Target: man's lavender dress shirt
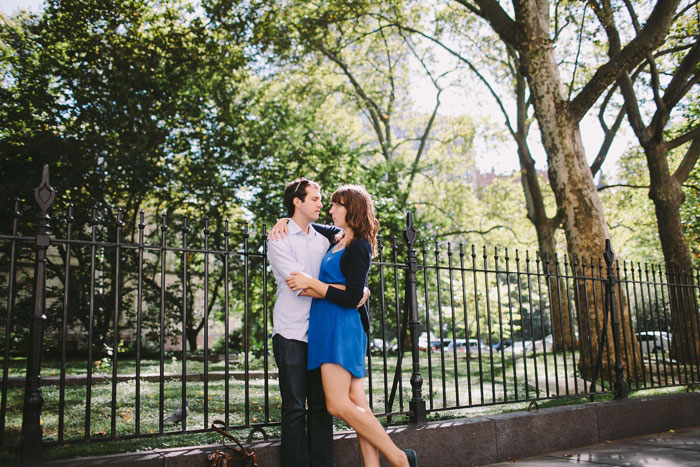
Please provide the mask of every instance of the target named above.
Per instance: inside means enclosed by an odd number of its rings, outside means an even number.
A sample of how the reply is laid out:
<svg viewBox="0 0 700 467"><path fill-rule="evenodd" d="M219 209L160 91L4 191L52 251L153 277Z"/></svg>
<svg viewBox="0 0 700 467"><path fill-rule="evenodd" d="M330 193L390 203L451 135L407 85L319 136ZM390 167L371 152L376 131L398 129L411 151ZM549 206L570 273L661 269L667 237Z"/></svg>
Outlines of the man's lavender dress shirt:
<svg viewBox="0 0 700 467"><path fill-rule="evenodd" d="M290 219L288 225L288 233L283 240L269 240L268 245L268 258L277 284L276 301L273 314L274 334L278 334L287 339L292 339L304 342L308 342L308 323L312 298L298 295L302 291L292 291L286 283L285 279L290 276L292 272L303 272L314 278L318 278L321 262L330 245L329 240L309 225L308 237L294 221Z"/></svg>

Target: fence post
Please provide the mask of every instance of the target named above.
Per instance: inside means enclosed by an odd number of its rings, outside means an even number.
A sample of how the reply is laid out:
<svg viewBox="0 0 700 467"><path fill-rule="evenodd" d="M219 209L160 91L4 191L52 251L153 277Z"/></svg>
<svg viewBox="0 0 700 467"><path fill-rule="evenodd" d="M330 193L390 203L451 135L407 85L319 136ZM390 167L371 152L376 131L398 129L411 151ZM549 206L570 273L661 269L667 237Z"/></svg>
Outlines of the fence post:
<svg viewBox="0 0 700 467"><path fill-rule="evenodd" d="M40 383L41 356L44 324L46 317L45 313L46 297L46 274L47 252L50 240L50 219L48 211L55 198L55 191L49 183L49 166L44 164L41 183L35 190L35 198L40 210L36 239L35 269L34 273L33 318L30 330L30 339L25 386L25 392L21 444L21 456L23 462L40 460L42 456L42 440L41 411L43 404L43 398L41 394Z"/></svg>
<svg viewBox="0 0 700 467"><path fill-rule="evenodd" d="M628 397L628 387L626 381L624 380L623 367L621 360L621 347L619 323L620 321L618 316L615 295L615 288L617 281L614 272L614 264L615 256L612 250L610 239L606 239L605 244L604 258L607 266L606 295L606 299L608 303L608 308L611 318L615 359L615 365L614 367L615 373L614 394L616 399L622 399Z"/></svg>
<svg viewBox="0 0 700 467"><path fill-rule="evenodd" d="M412 388L412 398L409 403L410 417L410 423L422 423L426 421L426 402L422 398L422 389L423 380L420 374L420 368L418 342L419 334L419 323L417 305L416 275L418 268L416 254L414 247L417 235L413 225L413 217L411 212L407 213L406 227L403 232L404 239L407 244L407 261L406 280L405 299L409 317L409 326L411 339L412 355L412 375L410 381Z"/></svg>

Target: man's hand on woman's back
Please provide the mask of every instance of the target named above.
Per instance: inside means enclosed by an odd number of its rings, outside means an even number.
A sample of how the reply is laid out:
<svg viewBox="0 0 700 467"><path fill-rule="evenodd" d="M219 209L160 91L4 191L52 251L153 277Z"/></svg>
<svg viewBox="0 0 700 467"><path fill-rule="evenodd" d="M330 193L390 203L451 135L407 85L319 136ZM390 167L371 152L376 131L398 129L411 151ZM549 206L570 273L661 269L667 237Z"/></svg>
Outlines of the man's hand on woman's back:
<svg viewBox="0 0 700 467"><path fill-rule="evenodd" d="M289 220L288 218L280 218L276 223L271 229L268 233L267 240L283 240L288 233L287 227Z"/></svg>

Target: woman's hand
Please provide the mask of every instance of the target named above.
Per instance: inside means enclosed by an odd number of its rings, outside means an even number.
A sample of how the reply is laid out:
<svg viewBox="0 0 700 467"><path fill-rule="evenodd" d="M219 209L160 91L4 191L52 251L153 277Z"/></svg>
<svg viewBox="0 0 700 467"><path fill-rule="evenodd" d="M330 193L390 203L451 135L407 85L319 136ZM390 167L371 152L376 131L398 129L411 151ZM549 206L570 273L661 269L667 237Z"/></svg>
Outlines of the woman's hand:
<svg viewBox="0 0 700 467"><path fill-rule="evenodd" d="M369 298L370 296L370 290L366 287L365 286L363 296L360 302L358 303L357 308L359 308L363 306Z"/></svg>
<svg viewBox="0 0 700 467"><path fill-rule="evenodd" d="M304 296L321 299L325 298L325 295L322 295L318 292L312 288L306 288L299 293L300 296ZM337 288L344 291L347 287L343 284L329 284L329 287L333 287ZM362 305L358 305L358 307L360 306Z"/></svg>
<svg viewBox="0 0 700 467"><path fill-rule="evenodd" d="M287 218L280 218L268 233L268 240L282 240L288 233L287 227L289 219Z"/></svg>
<svg viewBox="0 0 700 467"><path fill-rule="evenodd" d="M302 272L292 272L290 277L286 278L286 282L290 289L294 291L298 290L302 290L311 287L313 283L313 278Z"/></svg>

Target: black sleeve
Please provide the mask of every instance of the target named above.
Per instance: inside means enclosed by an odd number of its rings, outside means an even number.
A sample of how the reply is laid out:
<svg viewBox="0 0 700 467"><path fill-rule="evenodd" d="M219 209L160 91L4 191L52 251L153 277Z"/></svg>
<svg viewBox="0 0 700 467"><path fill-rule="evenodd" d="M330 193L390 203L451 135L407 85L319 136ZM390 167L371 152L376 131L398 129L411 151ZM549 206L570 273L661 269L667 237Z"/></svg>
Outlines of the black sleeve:
<svg viewBox="0 0 700 467"><path fill-rule="evenodd" d="M341 261L341 269L346 280L346 290L342 290L331 286L328 289L325 298L334 303L340 306L348 308L356 308L363 297L365 284L366 284L371 261L371 246L367 240L363 239L351 243L343 254Z"/></svg>
<svg viewBox="0 0 700 467"><path fill-rule="evenodd" d="M343 230L335 226L322 224L312 223L312 227L319 233L328 239L331 244L335 243L334 237Z"/></svg>

